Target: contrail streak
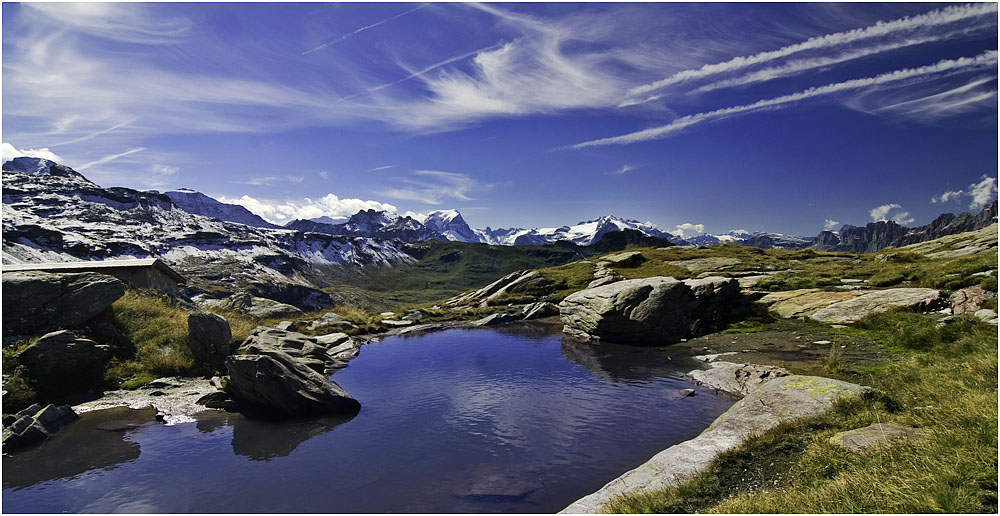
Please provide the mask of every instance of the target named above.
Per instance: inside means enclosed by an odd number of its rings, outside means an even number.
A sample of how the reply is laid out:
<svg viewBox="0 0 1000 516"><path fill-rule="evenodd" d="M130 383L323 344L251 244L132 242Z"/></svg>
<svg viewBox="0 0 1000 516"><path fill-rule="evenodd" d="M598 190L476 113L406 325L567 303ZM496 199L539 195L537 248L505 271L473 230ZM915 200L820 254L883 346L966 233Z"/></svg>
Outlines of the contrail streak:
<svg viewBox="0 0 1000 516"><path fill-rule="evenodd" d="M362 27L339 38L322 44L312 49L305 51L300 55L306 55L336 44L342 42L359 33L365 31L419 10L427 6L427 4L423 4L415 8L410 9L394 16L377 22L367 26Z"/></svg>
<svg viewBox="0 0 1000 516"><path fill-rule="evenodd" d="M805 99L827 95L847 90L873 86L947 72L962 72L996 65L998 52L993 49L975 57L967 57L951 60L942 60L935 64L916 68L898 70L881 74L873 77L857 79L811 88L800 92L762 100L749 104L725 108L681 117L668 124L619 136L600 139L584 142L569 147L575 149L597 146L626 144L662 138L681 129L706 121L768 108L773 108Z"/></svg>

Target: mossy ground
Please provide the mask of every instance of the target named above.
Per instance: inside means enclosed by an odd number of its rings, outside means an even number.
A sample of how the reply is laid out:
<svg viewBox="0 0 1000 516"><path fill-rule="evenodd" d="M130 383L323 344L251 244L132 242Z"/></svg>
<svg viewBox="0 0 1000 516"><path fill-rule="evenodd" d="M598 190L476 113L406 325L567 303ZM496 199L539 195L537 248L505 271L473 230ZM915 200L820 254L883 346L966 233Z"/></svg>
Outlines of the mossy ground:
<svg viewBox="0 0 1000 516"><path fill-rule="evenodd" d="M997 329L966 316L940 328L932 316L899 312L892 312L869 317L845 333L856 338L864 336L898 353L895 359L877 365L857 366L838 357L820 365L825 375L874 387L873 396L837 404L832 411L819 416L787 424L748 440L740 448L720 455L709 469L673 489L617 499L606 507L607 512L634 513L676 513L683 512L760 513L997 512ZM918 441L855 456L828 441L837 432L863 427L876 422L894 422L927 430L927 436Z"/></svg>

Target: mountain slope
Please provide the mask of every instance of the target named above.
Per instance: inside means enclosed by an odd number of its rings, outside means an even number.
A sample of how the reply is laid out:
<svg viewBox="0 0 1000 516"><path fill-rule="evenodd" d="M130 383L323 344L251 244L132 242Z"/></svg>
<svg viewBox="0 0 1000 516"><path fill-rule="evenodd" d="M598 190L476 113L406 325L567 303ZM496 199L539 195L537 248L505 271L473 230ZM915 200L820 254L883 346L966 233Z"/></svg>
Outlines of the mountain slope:
<svg viewBox="0 0 1000 516"><path fill-rule="evenodd" d="M166 195L123 188L102 188L70 168L52 163L28 162L36 158L17 158L3 167L3 263L22 263L158 256L187 277L194 290L226 294L238 289L250 289L254 294L314 309L330 299L318 289L326 286L313 270L335 266L396 265L414 260L398 242L255 227L189 213L181 209Z"/></svg>
<svg viewBox="0 0 1000 516"><path fill-rule="evenodd" d="M473 243L483 242L479 235L468 225L457 210L438 210L429 212L427 215L417 219L426 227L442 235L450 241Z"/></svg>
<svg viewBox="0 0 1000 516"><path fill-rule="evenodd" d="M949 235L982 229L997 221L998 203L995 201L988 205L977 215L963 213L956 215L949 213L942 214L929 224L910 229L891 221L882 221L870 223L863 227L844 225L839 232L823 231L816 238L815 249L821 251L839 251L876 252L887 247L899 247L932 240Z"/></svg>
<svg viewBox="0 0 1000 516"><path fill-rule="evenodd" d="M351 217L347 222L340 224L333 224L311 220L296 219L286 224L284 228L307 232L390 240L394 239L409 243L413 243L430 240L446 240L442 234L421 224L418 220L408 216L401 217L396 214L370 209L361 211Z"/></svg>
<svg viewBox="0 0 1000 516"><path fill-rule="evenodd" d="M176 206L189 213L218 219L224 221L234 222L256 227L267 228L276 228L280 227L266 221L248 210L243 206L219 202L215 199L196 191L188 189L181 189L163 192Z"/></svg>

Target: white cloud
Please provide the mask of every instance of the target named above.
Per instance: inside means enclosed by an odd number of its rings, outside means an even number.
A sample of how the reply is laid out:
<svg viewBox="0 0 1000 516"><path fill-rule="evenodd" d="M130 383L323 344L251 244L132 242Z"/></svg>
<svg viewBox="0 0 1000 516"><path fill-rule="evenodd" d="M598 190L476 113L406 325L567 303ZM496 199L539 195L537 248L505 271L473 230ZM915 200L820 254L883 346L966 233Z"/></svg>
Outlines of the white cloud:
<svg viewBox="0 0 1000 516"><path fill-rule="evenodd" d="M259 199L247 195L237 198L218 197L220 202L242 205L250 211L275 224L283 225L295 219L312 219L322 217L328 217L332 219L345 219L359 211L371 209L396 213L397 209L394 205L371 200L363 200L355 198L342 199L331 193L317 199L306 198L300 201L286 200L282 201Z"/></svg>
<svg viewBox="0 0 1000 516"><path fill-rule="evenodd" d="M94 161L86 163L74 168L78 171L83 171L97 165L101 165L120 158L145 150L145 147L137 147L120 153L104 156Z"/></svg>
<svg viewBox="0 0 1000 516"><path fill-rule="evenodd" d="M954 200L958 200L963 194L965 194L964 190L958 190L956 191L947 191L937 196L931 197L931 203L943 203Z"/></svg>
<svg viewBox="0 0 1000 516"><path fill-rule="evenodd" d="M889 35L951 24L972 18L996 13L997 9L996 4L978 3L959 6L951 6L920 15L898 19L887 22L879 22L870 26L813 38L772 51L761 52L753 55L736 57L724 62L703 65L700 69L684 70L659 81L631 88L628 93L629 96L642 95L673 84L739 70L780 59L805 51L837 47L865 40Z"/></svg>
<svg viewBox="0 0 1000 516"><path fill-rule="evenodd" d="M626 164L619 169L614 171L613 173L619 175L623 175L628 172L632 170L635 170L636 167Z"/></svg>
<svg viewBox="0 0 1000 516"><path fill-rule="evenodd" d="M903 225L908 224L914 222L914 218L910 217L909 212L904 211L900 211L893 215L892 220L898 224Z"/></svg>
<svg viewBox="0 0 1000 516"><path fill-rule="evenodd" d="M930 76L975 70L996 66L998 52L991 49L975 57L965 57L951 60L946 59L934 64L916 68L896 70L871 77L846 81L808 89L800 92L762 100L749 104L730 107L681 117L668 124L618 136L598 139L580 143L570 147L577 149L595 146L626 144L664 138L687 127L706 121L772 108L777 108L806 99L828 95L844 91L882 85L906 80L917 81Z"/></svg>
<svg viewBox="0 0 1000 516"><path fill-rule="evenodd" d="M395 167L395 165L384 165L386 166L381 166L370 169L367 171L372 172L379 171L389 169Z"/></svg>
<svg viewBox="0 0 1000 516"><path fill-rule="evenodd" d="M909 212L901 210L901 205L894 203L887 204L871 209L869 213L874 223L875 222L884 222L888 220L887 215L893 210L899 210L891 216L891 220L901 225L911 223L915 220L910 216Z"/></svg>
<svg viewBox="0 0 1000 516"><path fill-rule="evenodd" d="M891 204L887 204L871 209L869 213L873 221L873 222L886 221L886 216L891 210L895 209L899 209L902 207L898 204L893 203Z"/></svg>
<svg viewBox="0 0 1000 516"><path fill-rule="evenodd" d="M997 193L997 177L988 177L984 175L981 181L973 184L969 186L969 194L972 198L969 208L975 210L981 209L987 204L995 200Z"/></svg>
<svg viewBox="0 0 1000 516"><path fill-rule="evenodd" d="M683 223L675 226L676 230L669 233L683 238L687 232L702 233L704 232L704 225L702 224Z"/></svg>
<svg viewBox="0 0 1000 516"><path fill-rule="evenodd" d="M469 195L475 190L485 188L466 174L429 170L415 170L414 174L418 178L398 178L398 180L412 186L383 189L379 194L393 199L410 200L433 205L441 204L445 199L456 199L464 201L473 200Z"/></svg>
<svg viewBox="0 0 1000 516"><path fill-rule="evenodd" d="M955 191L947 191L931 198L931 203L943 203L951 201L959 201L966 197L970 199L969 209L974 210L980 210L995 199L997 195L997 177L992 176L983 175L980 181L969 185L966 189L962 189Z"/></svg>
<svg viewBox="0 0 1000 516"><path fill-rule="evenodd" d="M328 172L326 171L321 171L317 174L323 179L328 179Z"/></svg>
<svg viewBox="0 0 1000 516"><path fill-rule="evenodd" d="M179 18L165 17L161 14L152 12L148 7L124 3L85 3L81 2L63 3L50 3L32 2L23 4L26 7L36 10L50 23L92 36L125 42L151 44L171 42L188 30L192 25L189 21Z"/></svg>
<svg viewBox="0 0 1000 516"><path fill-rule="evenodd" d="M171 166L160 164L153 164L147 167L147 171L157 175L173 175L180 170L179 167Z"/></svg>
<svg viewBox="0 0 1000 516"><path fill-rule="evenodd" d="M840 223L838 221L827 218L824 222L824 230L831 231L835 229Z"/></svg>
<svg viewBox="0 0 1000 516"><path fill-rule="evenodd" d="M46 147L38 149L17 149L11 143L3 142L0 146L2 149L2 161L6 162L17 157L34 157L46 159L62 164L63 158L51 151Z"/></svg>

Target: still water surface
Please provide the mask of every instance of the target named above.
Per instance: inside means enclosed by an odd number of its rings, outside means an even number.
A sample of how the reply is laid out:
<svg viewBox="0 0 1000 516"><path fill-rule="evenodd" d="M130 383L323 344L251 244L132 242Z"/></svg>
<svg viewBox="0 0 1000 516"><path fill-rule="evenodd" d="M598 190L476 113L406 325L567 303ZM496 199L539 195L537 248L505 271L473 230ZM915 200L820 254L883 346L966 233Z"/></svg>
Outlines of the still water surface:
<svg viewBox="0 0 1000 516"><path fill-rule="evenodd" d="M360 355L332 378L363 404L355 418L313 418L280 422L249 419L241 415L210 411L199 415L197 422L168 426L146 420L152 415L119 410L88 413L38 448L3 458L3 512L334 512L555 512L669 446L696 436L733 402L704 390L693 397L680 397L676 391L694 386L680 373L692 364L669 358L669 349L581 344L558 335L558 327L525 324L496 329L457 329L410 337L394 337L364 346Z"/></svg>

